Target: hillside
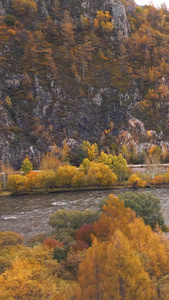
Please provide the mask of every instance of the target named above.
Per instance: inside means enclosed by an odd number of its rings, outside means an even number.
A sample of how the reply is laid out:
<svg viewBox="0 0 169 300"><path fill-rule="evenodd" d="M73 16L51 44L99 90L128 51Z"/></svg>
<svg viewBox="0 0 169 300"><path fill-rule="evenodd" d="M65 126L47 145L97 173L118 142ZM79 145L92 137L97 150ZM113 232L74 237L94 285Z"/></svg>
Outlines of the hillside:
<svg viewBox="0 0 169 300"><path fill-rule="evenodd" d="M114 143L120 145L125 144L130 148L134 147L138 151L149 148L153 143L158 144L165 148L169 146L168 130L169 125L168 118L169 48L169 13L164 4L161 9L157 9L152 6L139 7L131 0L73 0L64 1L52 0L0 0L0 134L0 161L9 161L17 169L26 154L33 158L40 153L48 150L53 144L60 145L66 138L69 145L75 147L83 141L97 142L100 148L109 147Z"/></svg>

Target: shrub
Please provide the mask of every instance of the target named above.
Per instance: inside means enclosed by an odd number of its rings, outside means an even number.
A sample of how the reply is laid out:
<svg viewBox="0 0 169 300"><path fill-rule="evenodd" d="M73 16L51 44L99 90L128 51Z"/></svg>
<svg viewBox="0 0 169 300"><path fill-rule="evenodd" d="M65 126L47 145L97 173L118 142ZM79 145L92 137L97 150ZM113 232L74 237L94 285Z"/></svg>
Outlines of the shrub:
<svg viewBox="0 0 169 300"><path fill-rule="evenodd" d="M146 186L146 181L142 180L138 175L134 174L132 174L129 178L127 182L129 186L132 186L134 188L142 187L142 188Z"/></svg>
<svg viewBox="0 0 169 300"><path fill-rule="evenodd" d="M162 175L159 175L155 176L153 180L153 184L158 185L158 184L162 184L164 181L164 176Z"/></svg>
<svg viewBox="0 0 169 300"><path fill-rule="evenodd" d="M41 188L47 190L50 188L52 188L56 186L57 178L56 173L52 171L42 171L38 173L35 180L35 185L37 188Z"/></svg>
<svg viewBox="0 0 169 300"><path fill-rule="evenodd" d="M67 250L61 247L56 247L54 250L54 254L53 258L56 259L57 259L58 263L59 262L65 259L67 255Z"/></svg>
<svg viewBox="0 0 169 300"><path fill-rule="evenodd" d="M25 190L29 192L33 190L34 187L35 189L36 179L37 173L33 172L35 171L31 171L25 176L26 178L26 180L24 186Z"/></svg>
<svg viewBox="0 0 169 300"><path fill-rule="evenodd" d="M125 193L120 195L120 199L124 201L124 203L125 207L129 207L136 212L136 216L141 217L142 217L146 225L150 225L154 230L157 223L163 230L164 223L164 219L161 212L160 199L154 196L153 194L149 193L142 192L140 193L127 192Z"/></svg>
<svg viewBox="0 0 169 300"><path fill-rule="evenodd" d="M166 173L164 178L166 183L169 183L169 171L168 169L167 173Z"/></svg>
<svg viewBox="0 0 169 300"><path fill-rule="evenodd" d="M27 243L28 246L32 247L36 245L42 244L45 239L46 239L46 235L43 233L39 233L41 234L38 234L30 238Z"/></svg>
<svg viewBox="0 0 169 300"><path fill-rule="evenodd" d="M92 242L91 238L91 234L94 233L94 225L90 224L87 224L80 227L80 228L76 230L75 235L76 240L83 241L85 242L90 246Z"/></svg>
<svg viewBox="0 0 169 300"><path fill-rule="evenodd" d="M15 17L15 16L8 14L7 14L4 19L5 23L9 26L13 26L16 22L17 21Z"/></svg>
<svg viewBox="0 0 169 300"><path fill-rule="evenodd" d="M22 190L24 189L24 185L25 185L27 179L25 178L27 177L17 174L11 174L13 175L9 175L8 178L8 185L9 189L13 194L17 193Z"/></svg>
<svg viewBox="0 0 169 300"><path fill-rule="evenodd" d="M12 265L8 258L1 256L0 257L0 274L4 273L7 268L11 268Z"/></svg>
<svg viewBox="0 0 169 300"><path fill-rule="evenodd" d="M59 167L57 171L57 181L59 185L59 186L63 186L63 187L67 186L69 188L71 185L72 182L75 186L75 181L74 183L73 178L77 178L75 179L78 180L78 173L79 175L81 174L76 167L69 165L65 165L60 167Z"/></svg>
<svg viewBox="0 0 169 300"><path fill-rule="evenodd" d="M91 224L95 222L98 218L99 216L97 212L89 211L91 210L86 210L83 212L82 212L79 210L65 211L67 210L58 210L56 213L51 215L50 218L49 224L58 231L60 229L66 228L71 229L77 229L86 224Z"/></svg>
<svg viewBox="0 0 169 300"><path fill-rule="evenodd" d="M109 186L113 184L117 180L117 176L116 175L109 167L109 166L102 163L97 163L92 161L90 164L89 170L88 171L88 175L90 180L90 184L92 185L105 186Z"/></svg>
<svg viewBox="0 0 169 300"><path fill-rule="evenodd" d="M82 261L83 260L85 255L83 251L73 251L75 250L71 248L70 251L69 251L64 264L67 270L73 275L73 277L72 279L78 280L77 279L79 271L79 265Z"/></svg>
<svg viewBox="0 0 169 300"><path fill-rule="evenodd" d="M83 251L89 248L89 245L84 241L78 240L74 242L73 243L71 246L72 249L76 251Z"/></svg>
<svg viewBox="0 0 169 300"><path fill-rule="evenodd" d="M22 244L23 242L23 238L20 234L13 232L8 231L4 232L0 232L0 247L13 246L18 244Z"/></svg>
<svg viewBox="0 0 169 300"><path fill-rule="evenodd" d="M60 242L56 240L56 239L52 237L50 237L46 238L43 242L43 246L44 245L50 248L54 248L58 247L63 248L64 247L63 242Z"/></svg>

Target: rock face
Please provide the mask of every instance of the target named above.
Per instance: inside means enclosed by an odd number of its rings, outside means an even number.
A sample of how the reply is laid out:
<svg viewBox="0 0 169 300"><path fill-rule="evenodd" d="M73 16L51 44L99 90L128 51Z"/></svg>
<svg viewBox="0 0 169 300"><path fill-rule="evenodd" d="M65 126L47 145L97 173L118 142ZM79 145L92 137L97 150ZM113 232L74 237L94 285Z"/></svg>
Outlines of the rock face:
<svg viewBox="0 0 169 300"><path fill-rule="evenodd" d="M81 7L85 10L85 15L90 18L92 18L92 16L95 16L96 12L100 10L105 11L109 11L110 13L113 17L113 21L115 29L115 33L114 38L118 40L119 41L124 40L122 39L127 38L130 32L130 27L129 23L127 19L125 8L121 1L117 0L101 0L97 1L87 0L83 0Z"/></svg>
<svg viewBox="0 0 169 300"><path fill-rule="evenodd" d="M57 0L36 0L37 14L29 15L27 10L24 16L22 11L15 12L16 17L12 18L14 13L13 2L9 0L0 0L1 32L2 42L0 48L0 58L2 62L0 67L0 161L5 162L9 161L15 168L19 168L26 154L35 159L36 155L43 151L47 151L54 144L61 145L65 137L71 147L75 147L84 140L95 142L100 141L104 130L110 128L110 122L114 123L113 136L123 136L124 143L131 143L133 139L137 147L136 135L140 143L147 143L148 135L143 123L134 117L132 109L142 98L138 84L133 80L128 80L128 74L123 75L123 66L126 61L125 55L118 61L117 54L123 41L130 35L130 27L127 17L125 7L120 0L78 0L60 1L59 5ZM103 36L102 32L94 35L94 21L98 10L109 11L114 25L114 30L108 35ZM68 27L63 27L64 10L71 11L66 23ZM151 144L158 138L161 143L162 139L158 137L155 132L149 132L152 138L148 140ZM82 25L81 20L82 16L91 20L90 25ZM106 62L110 51L110 67ZM63 31L67 28L66 38L63 37ZM93 65L90 66L91 58L90 57L92 52ZM4 26L7 38L3 38ZM94 50L89 47L91 42ZM84 77L85 70L88 74ZM80 55L76 53L81 50ZM71 56L74 50L74 57ZM81 71L83 66L83 75ZM106 45L104 50L104 42Z"/></svg>
<svg viewBox="0 0 169 300"><path fill-rule="evenodd" d="M6 15L6 13L10 8L11 1L10 0L4 1L6 0L1 0L0 3L0 15L2 16Z"/></svg>

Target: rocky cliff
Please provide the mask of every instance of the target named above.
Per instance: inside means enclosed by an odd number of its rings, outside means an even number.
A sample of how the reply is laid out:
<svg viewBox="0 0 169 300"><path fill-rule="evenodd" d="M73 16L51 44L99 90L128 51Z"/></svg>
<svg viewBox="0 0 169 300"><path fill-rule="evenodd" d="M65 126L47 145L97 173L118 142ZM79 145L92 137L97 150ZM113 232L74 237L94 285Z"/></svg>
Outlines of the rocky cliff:
<svg viewBox="0 0 169 300"><path fill-rule="evenodd" d="M59 1L55 0L0 0L0 7L0 107L0 160L9 161L17 169L26 154L33 158L40 152L47 151L52 144L60 145L65 138L73 148L84 140L95 142L103 146L103 131L110 128L110 123L113 122L112 141L116 141L117 137L123 136L119 143L124 141L125 132L129 133L135 144L150 142L146 130L155 130L156 138L150 141L159 143L163 140L166 140L168 125L162 121L158 126L152 122L148 122L146 112L138 104L142 103L148 93L146 71L138 76L138 66L133 57L136 53L132 54L134 42L133 34L141 28L136 24L133 30L133 20L139 13L133 1L107 0L82 0ZM168 104L164 101L159 103L154 111L159 114L157 121L168 117ZM158 89L161 85L162 77L164 85L167 86L168 70L160 75L155 82ZM143 64L140 59L139 69L142 70L144 62L147 70L152 67L152 62L145 61L146 51L155 46L149 46L147 41ZM133 118L144 123L142 128L138 122L133 123ZM165 54L160 54L166 64ZM139 126L139 131L132 130Z"/></svg>

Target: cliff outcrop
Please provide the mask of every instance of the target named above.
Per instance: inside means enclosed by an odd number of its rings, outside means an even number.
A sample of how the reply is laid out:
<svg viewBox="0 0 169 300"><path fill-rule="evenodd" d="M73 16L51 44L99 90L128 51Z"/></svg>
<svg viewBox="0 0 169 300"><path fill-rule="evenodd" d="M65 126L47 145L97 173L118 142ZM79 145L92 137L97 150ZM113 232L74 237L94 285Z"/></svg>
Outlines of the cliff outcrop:
<svg viewBox="0 0 169 300"><path fill-rule="evenodd" d="M135 41L136 33L143 38L143 34L139 32L141 25L137 23L138 11L133 1L107 0L89 1L91 0L75 1L39 0L35 1L31 0L0 0L0 7L0 135L0 160L9 161L17 169L26 154L33 158L39 153L48 150L52 144L61 145L65 137L71 145L75 146L85 140L102 144L104 130L109 128L111 121L115 125L112 134L112 140L116 141L116 137L127 130L137 142L145 142L147 138L143 133L139 136L133 128L133 117L144 123L145 131L150 130L156 131L156 140L159 144L166 136L168 125L163 122L158 126L148 118L143 104L149 101L147 83L149 79L146 74L152 70L157 83L150 81L150 88L163 88L163 92L159 92L159 97L168 97L167 87L168 73L166 65L165 54L161 54L163 61L163 66L159 63L152 67L151 50L154 56L155 47L149 44L145 37L141 45ZM158 119L168 116L168 104L160 99L154 110ZM141 56L138 67L137 57L141 54L137 48L141 46L145 62L145 67ZM159 71L160 66L167 71ZM139 75L139 67L142 74ZM163 135L159 133L164 130ZM146 37L146 27L144 31ZM158 71L158 76L154 73Z"/></svg>

